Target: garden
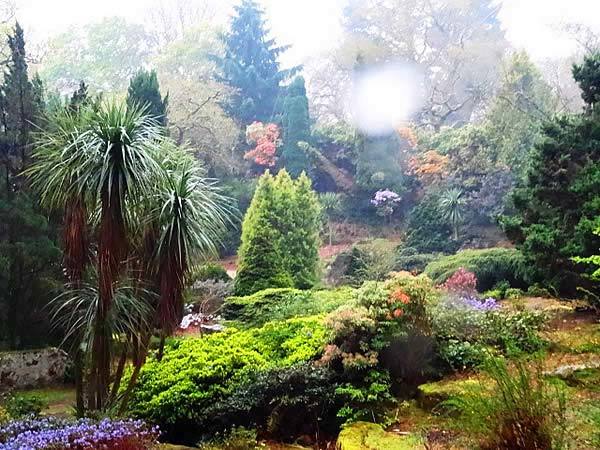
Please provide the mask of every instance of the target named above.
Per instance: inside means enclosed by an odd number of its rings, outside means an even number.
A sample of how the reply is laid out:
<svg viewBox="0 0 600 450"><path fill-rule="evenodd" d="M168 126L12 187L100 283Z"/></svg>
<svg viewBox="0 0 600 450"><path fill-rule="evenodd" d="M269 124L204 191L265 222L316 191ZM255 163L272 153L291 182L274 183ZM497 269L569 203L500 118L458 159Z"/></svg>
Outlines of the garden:
<svg viewBox="0 0 600 450"><path fill-rule="evenodd" d="M68 30L48 41L48 54L38 61L26 51L24 27L7 16L6 59L0 89L0 273L0 450L398 450L423 449L541 450L600 449L600 39L589 30L569 29L587 49L573 54L560 89L549 81L550 75L526 53L509 45L498 8L486 0L475 2L349 2L340 21L344 37L332 55L319 57L319 65L285 67L278 58L289 50L271 38L267 14L256 0L233 1L221 31L204 0L153 5L154 17L142 26L117 18ZM411 91L420 107L399 117L394 109ZM409 68L386 64L404 59L406 47L416 50ZM361 107L338 115L335 107L356 100ZM100 66L99 55L120 60ZM81 54L80 65L70 60L71 52Z"/></svg>

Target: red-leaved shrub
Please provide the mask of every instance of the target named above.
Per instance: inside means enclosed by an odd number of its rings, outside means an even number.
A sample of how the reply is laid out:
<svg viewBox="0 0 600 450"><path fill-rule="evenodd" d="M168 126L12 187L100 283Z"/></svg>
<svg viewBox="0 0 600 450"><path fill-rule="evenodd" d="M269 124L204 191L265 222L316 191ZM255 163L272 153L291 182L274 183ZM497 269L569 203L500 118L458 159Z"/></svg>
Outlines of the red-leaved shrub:
<svg viewBox="0 0 600 450"><path fill-rule="evenodd" d="M442 287L452 293L459 295L471 295L476 292L477 278L475 274L461 267L442 285Z"/></svg>

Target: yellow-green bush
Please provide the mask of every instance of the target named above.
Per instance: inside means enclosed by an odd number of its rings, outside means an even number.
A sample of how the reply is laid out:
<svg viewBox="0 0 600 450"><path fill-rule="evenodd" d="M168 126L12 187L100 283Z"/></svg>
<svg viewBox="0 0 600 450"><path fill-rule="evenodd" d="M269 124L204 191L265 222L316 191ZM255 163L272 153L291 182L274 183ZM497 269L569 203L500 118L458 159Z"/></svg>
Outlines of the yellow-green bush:
<svg viewBox="0 0 600 450"><path fill-rule="evenodd" d="M321 354L326 338L326 332L321 317L309 317L269 323L262 327L241 331L233 329L203 338L174 340L167 347L162 361L149 360L143 368L130 405L131 413L135 416L159 424L162 430L170 434L180 436L190 432L198 434L213 432L236 425L245 425L236 422L240 417L227 417L227 411L216 413L219 404L226 404L231 396L237 393L255 374L279 368L288 367L314 359Z"/></svg>
<svg viewBox="0 0 600 450"><path fill-rule="evenodd" d="M4 407L0 406L0 425L9 421L10 419L11 421L11 417L8 412Z"/></svg>
<svg viewBox="0 0 600 450"><path fill-rule="evenodd" d="M330 312L351 300L354 294L354 290L348 287L331 290L315 290L305 291L287 288L266 289L249 296L226 298L223 310L223 314L226 319L239 321L251 326L260 326L265 323L276 320L283 320L295 317L301 317Z"/></svg>

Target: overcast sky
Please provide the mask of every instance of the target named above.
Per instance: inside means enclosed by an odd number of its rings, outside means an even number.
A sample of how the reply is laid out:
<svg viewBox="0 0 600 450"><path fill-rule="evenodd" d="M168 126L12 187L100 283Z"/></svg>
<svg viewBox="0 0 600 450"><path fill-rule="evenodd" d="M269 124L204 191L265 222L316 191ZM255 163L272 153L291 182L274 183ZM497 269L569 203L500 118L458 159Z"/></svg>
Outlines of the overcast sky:
<svg viewBox="0 0 600 450"><path fill-rule="evenodd" d="M574 22L583 23L600 32L600 0L501 0L502 6L500 17L509 39L516 47L525 49L536 59L558 56L566 56L572 52L574 44L558 32L556 28L561 22ZM264 5L269 17L274 35L280 42L294 45L288 59L299 62L333 46L339 36L340 28L338 22L344 0L258 0ZM69 25L94 21L106 16L121 15L132 21L139 21L145 16L147 7L152 4L152 0L18 0L18 17L28 33L39 39L60 31Z"/></svg>

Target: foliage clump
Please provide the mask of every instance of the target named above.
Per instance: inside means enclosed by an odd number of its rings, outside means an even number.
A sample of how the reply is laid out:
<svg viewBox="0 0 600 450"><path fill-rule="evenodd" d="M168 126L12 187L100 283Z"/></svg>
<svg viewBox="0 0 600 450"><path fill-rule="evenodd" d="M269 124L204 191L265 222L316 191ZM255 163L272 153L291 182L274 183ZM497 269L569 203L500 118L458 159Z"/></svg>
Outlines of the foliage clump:
<svg viewBox="0 0 600 450"><path fill-rule="evenodd" d="M560 116L544 126L544 138L531 154L530 168L524 185L515 191L513 200L517 214L503 220L507 235L518 245L528 264L539 268L544 282L562 294L575 295L577 286L583 286L587 291L598 293L598 285L582 276L593 271L590 267L573 262L573 256L590 257L600 246L600 237L592 232L598 227L600 180L600 116L597 106L598 96L596 92L600 70L600 54L596 53L585 58L583 64L574 67L573 74L582 91L582 96L586 104L586 111L578 115Z"/></svg>
<svg viewBox="0 0 600 450"><path fill-rule="evenodd" d="M299 290L291 288L267 289L260 291L249 296L227 298L223 308L223 315L225 319L237 321L250 326L261 326L265 323L276 320L282 320L331 312L350 300L354 294L354 290L347 287L331 290Z"/></svg>

